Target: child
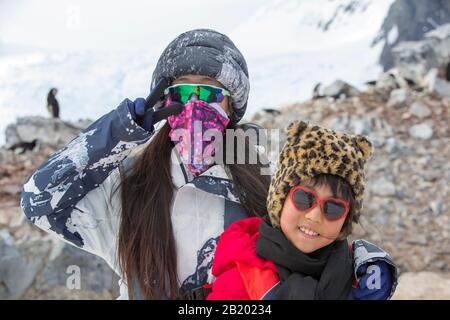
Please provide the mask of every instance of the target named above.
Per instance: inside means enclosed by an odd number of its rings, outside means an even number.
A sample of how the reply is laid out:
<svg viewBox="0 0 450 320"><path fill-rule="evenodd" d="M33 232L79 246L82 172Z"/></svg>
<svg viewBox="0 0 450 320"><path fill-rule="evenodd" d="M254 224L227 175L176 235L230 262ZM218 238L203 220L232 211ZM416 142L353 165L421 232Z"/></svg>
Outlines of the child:
<svg viewBox="0 0 450 320"><path fill-rule="evenodd" d="M212 272L216 278L207 299L387 299L393 294L396 284L396 269L388 255L375 246L363 240L356 241L349 247L346 237L351 234L353 223L358 222L362 207L365 178L364 165L372 153L372 144L362 135L353 136L297 121L288 126L288 137L279 158L278 165L271 182L267 203L268 215L264 219L253 217L235 222L221 235L214 257ZM360 272L369 274L359 279ZM351 254L355 255L355 266Z"/></svg>

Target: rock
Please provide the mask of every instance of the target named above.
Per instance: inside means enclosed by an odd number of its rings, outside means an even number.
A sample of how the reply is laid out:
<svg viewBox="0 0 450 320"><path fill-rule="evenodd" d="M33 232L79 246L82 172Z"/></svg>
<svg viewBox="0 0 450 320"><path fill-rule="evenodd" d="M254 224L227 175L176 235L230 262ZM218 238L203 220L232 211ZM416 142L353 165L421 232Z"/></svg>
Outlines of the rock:
<svg viewBox="0 0 450 320"><path fill-rule="evenodd" d="M410 79L416 83L422 83L423 79L430 69L437 66L438 62L437 61L436 52L434 51L433 44L426 41L406 41L397 45L393 50L395 67L398 68L403 77Z"/></svg>
<svg viewBox="0 0 450 320"><path fill-rule="evenodd" d="M433 131L432 127L429 124L423 123L412 126L412 127L409 128L409 133L411 137L419 139L426 140L430 139L433 135Z"/></svg>
<svg viewBox="0 0 450 320"><path fill-rule="evenodd" d="M409 272L401 274L399 278L399 282L395 293L392 298L394 300L428 300L437 299L441 300L446 299L450 299L450 273L439 273L423 271L416 273Z"/></svg>
<svg viewBox="0 0 450 320"><path fill-rule="evenodd" d="M334 130L340 131L344 131L349 130L349 125L350 127L352 119L351 121L349 114L345 114L341 115L335 115L337 116L331 118L325 125Z"/></svg>
<svg viewBox="0 0 450 320"><path fill-rule="evenodd" d="M436 261L438 262L434 262L433 265L434 265L436 269L441 270L445 270L446 265L444 261Z"/></svg>
<svg viewBox="0 0 450 320"><path fill-rule="evenodd" d="M399 87L395 79L391 74L387 73L383 73L379 78L377 81L375 86L377 89L389 91L389 92L395 89L399 88Z"/></svg>
<svg viewBox="0 0 450 320"><path fill-rule="evenodd" d="M437 53L439 62L441 63L449 63L450 51L450 23L441 26L425 34L425 39L434 45L435 52ZM450 9L450 4L449 7Z"/></svg>
<svg viewBox="0 0 450 320"><path fill-rule="evenodd" d="M350 121L349 126L351 131L356 134L368 135L371 131L371 127L369 119L365 118L351 118Z"/></svg>
<svg viewBox="0 0 450 320"><path fill-rule="evenodd" d="M388 103L387 102L388 107L399 108L406 105L407 102L409 97L409 91L406 89L396 89L391 92L390 97Z"/></svg>
<svg viewBox="0 0 450 320"><path fill-rule="evenodd" d="M106 291L100 293L84 290L70 290L64 287L53 287L43 292L35 289L36 288L30 288L23 297L24 300L112 300L116 299L119 295Z"/></svg>
<svg viewBox="0 0 450 320"><path fill-rule="evenodd" d="M0 299L19 299L25 292L33 282L36 275L43 265L44 263L44 258L48 252L49 248L48 242L39 241L39 245L31 242L24 244L24 247L17 247L15 246L11 236L3 232L2 236L0 236Z"/></svg>
<svg viewBox="0 0 450 320"><path fill-rule="evenodd" d="M331 128L334 130L343 131L349 131L354 134L360 134L369 136L372 141L377 144L377 140L385 140L385 138L393 135L393 129L385 119L381 117L370 115L364 115L360 116L354 115L349 116L347 115L338 115L329 120L326 124L322 122L322 124Z"/></svg>
<svg viewBox="0 0 450 320"><path fill-rule="evenodd" d="M418 272L422 271L429 270L429 266L433 259L433 253L429 249L430 242L426 245L420 245L414 244L410 245L411 251L412 256L408 257L404 257L406 266L407 264L408 266L407 270L414 272Z"/></svg>
<svg viewBox="0 0 450 320"><path fill-rule="evenodd" d="M396 195L396 188L393 182L389 180L388 181L385 177L381 177L372 182L372 189L371 189L374 194L380 196L387 196L387 197Z"/></svg>
<svg viewBox="0 0 450 320"><path fill-rule="evenodd" d="M409 112L419 118L425 118L431 115L431 111L428 106L424 103L420 101L415 101L411 106L409 110Z"/></svg>
<svg viewBox="0 0 450 320"><path fill-rule="evenodd" d="M379 62L383 69L387 70L393 67L395 58L392 50L398 44L405 41L416 41L424 38L429 31L450 22L450 5L448 1L420 1L399 0L393 1L381 26L379 33L374 41L374 44L379 44L383 47Z"/></svg>
<svg viewBox="0 0 450 320"><path fill-rule="evenodd" d="M331 84L325 87L323 91L323 94L328 97L331 97L336 99L341 97L342 94L346 97L351 97L359 95L361 93L356 88L341 80L336 80Z"/></svg>
<svg viewBox="0 0 450 320"><path fill-rule="evenodd" d="M274 122L281 114L281 112L275 109L272 109L266 108L259 111L254 114L251 120L251 122L257 122L263 119L264 119L267 121Z"/></svg>
<svg viewBox="0 0 450 320"><path fill-rule="evenodd" d="M392 137L385 139L385 144L384 146L387 151L392 154L394 154L402 151L402 147L398 141L393 137Z"/></svg>
<svg viewBox="0 0 450 320"><path fill-rule="evenodd" d="M8 163L12 163L15 157L14 152L6 149L3 147L1 147L0 150L0 165L6 164Z"/></svg>
<svg viewBox="0 0 450 320"><path fill-rule="evenodd" d="M11 235L7 229L0 229L0 241L2 241L2 244L5 245L10 246L14 246L14 240ZM1 258L1 254L0 256Z"/></svg>
<svg viewBox="0 0 450 320"><path fill-rule="evenodd" d="M449 82L439 78L438 75L438 69L434 68L432 68L425 77L424 80L424 85L430 93L434 93L441 97L450 97L450 84Z"/></svg>
<svg viewBox="0 0 450 320"><path fill-rule="evenodd" d="M407 240L408 243L421 245L422 246L426 246L428 241L427 238L427 236L423 234L419 234L417 235L416 235Z"/></svg>
<svg viewBox="0 0 450 320"><path fill-rule="evenodd" d="M445 97L440 101L442 101L442 105L445 107L443 108L450 109L450 97Z"/></svg>
<svg viewBox="0 0 450 320"><path fill-rule="evenodd" d="M50 145L56 148L60 148L70 142L84 127L79 127L79 125L85 126L88 123L81 121L76 124L65 122L59 119L39 117L40 116L32 116L26 117L18 118L15 124L11 124L5 129L6 148L14 149L23 148L24 144L27 145L36 141L39 143Z"/></svg>
<svg viewBox="0 0 450 320"><path fill-rule="evenodd" d="M37 278L34 286L34 290L43 294L48 290L52 288L60 288L69 300L74 293L80 290L71 290L66 286L70 272L69 266L76 266L80 271L80 278L81 290L94 293L101 295L106 291L111 292L117 291L118 282L119 278L103 259L73 246L66 244L59 240L55 240L47 263Z"/></svg>
<svg viewBox="0 0 450 320"><path fill-rule="evenodd" d="M0 206L0 225L4 225L11 229L18 228L28 224L27 220L20 207L16 204L9 204L7 203Z"/></svg>
<svg viewBox="0 0 450 320"><path fill-rule="evenodd" d="M393 68L383 73L382 74L378 79L375 86L377 90L384 90L390 92L393 90L400 88L408 89L410 85L409 86L408 80L403 77L398 69L394 68Z"/></svg>
<svg viewBox="0 0 450 320"><path fill-rule="evenodd" d="M424 77L426 76L430 69L446 67L450 60L450 24L447 23L426 34L423 39L407 39L408 41L401 42L392 49L392 53L394 58L394 64L399 70L404 77L412 80L417 83L422 82Z"/></svg>
<svg viewBox="0 0 450 320"><path fill-rule="evenodd" d="M21 189L22 189L20 185L14 184L10 183L12 184L7 184L2 186L2 193L5 193L12 196L17 195L21 193Z"/></svg>
<svg viewBox="0 0 450 320"><path fill-rule="evenodd" d="M441 214L444 206L442 202L437 200L433 200L432 202L431 200L429 205L432 211L433 215L437 216Z"/></svg>

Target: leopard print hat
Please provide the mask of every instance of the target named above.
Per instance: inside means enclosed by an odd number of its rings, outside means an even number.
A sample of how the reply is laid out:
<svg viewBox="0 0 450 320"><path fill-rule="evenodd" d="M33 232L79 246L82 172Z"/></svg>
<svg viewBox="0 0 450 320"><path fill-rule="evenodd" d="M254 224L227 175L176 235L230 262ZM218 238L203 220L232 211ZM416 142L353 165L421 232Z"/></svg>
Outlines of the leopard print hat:
<svg viewBox="0 0 450 320"><path fill-rule="evenodd" d="M373 153L372 143L365 137L361 135L350 135L314 125L314 126L302 121L295 121L287 127L287 140L279 156L277 167L271 181L267 201L267 207L270 220L273 226L278 228L280 224L280 217L284 202L291 187L298 185L302 182L321 174L331 174L341 177L347 181L351 187L355 198L354 219L357 223L362 207L365 180L364 165Z"/></svg>

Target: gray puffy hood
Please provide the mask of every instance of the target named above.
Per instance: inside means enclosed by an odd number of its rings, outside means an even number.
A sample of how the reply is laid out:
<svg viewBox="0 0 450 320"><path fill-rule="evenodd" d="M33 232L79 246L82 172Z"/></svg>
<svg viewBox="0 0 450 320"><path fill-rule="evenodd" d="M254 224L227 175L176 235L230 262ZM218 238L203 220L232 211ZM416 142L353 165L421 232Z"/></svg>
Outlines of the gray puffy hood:
<svg viewBox="0 0 450 320"><path fill-rule="evenodd" d="M154 71L151 86L152 89L161 78L166 77L172 81L181 76L189 74L202 75L214 78L225 86L231 93L231 108L232 114L231 121L236 124L243 116L245 112L250 88L248 72L246 61L241 53L227 36L213 30L205 29L198 29L185 32L172 41L163 52Z"/></svg>

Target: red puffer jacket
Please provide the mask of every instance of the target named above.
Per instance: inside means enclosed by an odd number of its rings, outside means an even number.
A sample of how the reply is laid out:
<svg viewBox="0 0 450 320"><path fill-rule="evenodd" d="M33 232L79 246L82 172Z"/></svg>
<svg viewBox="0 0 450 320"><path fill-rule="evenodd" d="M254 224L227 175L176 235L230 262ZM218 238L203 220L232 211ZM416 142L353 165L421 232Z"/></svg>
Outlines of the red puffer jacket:
<svg viewBox="0 0 450 320"><path fill-rule="evenodd" d="M212 272L216 279L212 286L212 290L206 299L211 300L259 300L279 282L278 272L273 262L261 258L256 255L256 242L259 235L259 226L263 219L256 217L253 217L238 221L229 226L222 234L217 245L212 268Z"/></svg>
<svg viewBox="0 0 450 320"><path fill-rule="evenodd" d="M277 270L273 262L256 256L256 243L259 236L259 227L263 219L256 217L252 217L232 223L221 235L215 252L212 269L212 273L216 278L212 285L207 285L213 289L206 299L211 300L251 300L272 299L279 287L280 282ZM378 261L387 263L394 280L391 285L389 299L394 292L397 284L397 270L388 254L374 245L364 240L356 240L349 247L350 254L356 263L356 269L363 264L368 264ZM353 274L353 289L358 290L358 282Z"/></svg>

